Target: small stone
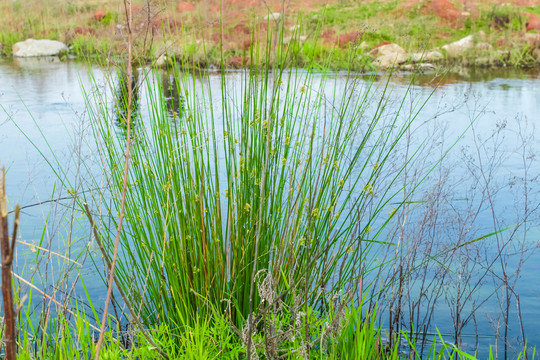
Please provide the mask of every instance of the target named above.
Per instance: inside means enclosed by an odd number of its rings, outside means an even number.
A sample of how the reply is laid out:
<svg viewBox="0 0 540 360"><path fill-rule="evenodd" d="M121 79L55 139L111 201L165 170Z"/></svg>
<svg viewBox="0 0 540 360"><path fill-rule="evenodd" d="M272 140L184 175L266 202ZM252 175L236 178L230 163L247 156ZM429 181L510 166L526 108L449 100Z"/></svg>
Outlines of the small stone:
<svg viewBox="0 0 540 360"><path fill-rule="evenodd" d="M386 69L394 66L395 65L399 65L407 61L408 55L406 51L398 45L393 43L389 44L385 44L381 46L378 46L370 52L370 55L374 56L375 58L374 64L382 69Z"/></svg>
<svg viewBox="0 0 540 360"><path fill-rule="evenodd" d="M408 71L412 71L416 68L416 64L407 64L402 66L402 70Z"/></svg>
<svg viewBox="0 0 540 360"><path fill-rule="evenodd" d="M299 24L297 25L292 26L288 29L292 32L293 32L300 29L300 25Z"/></svg>
<svg viewBox="0 0 540 360"><path fill-rule="evenodd" d="M362 41L358 47L360 50L364 52L369 49L369 45L366 41Z"/></svg>
<svg viewBox="0 0 540 360"><path fill-rule="evenodd" d="M402 66L402 69L408 71L413 71L417 70L424 71L434 70L436 68L433 64L427 63L421 63L417 64L407 64Z"/></svg>
<svg viewBox="0 0 540 360"><path fill-rule="evenodd" d="M476 48L480 50L491 50L494 48L488 43L482 42L475 44L475 48Z"/></svg>
<svg viewBox="0 0 540 360"><path fill-rule="evenodd" d="M162 54L156 59L155 64L155 65L160 67L166 65L168 61L168 58L166 54L164 54L166 53Z"/></svg>
<svg viewBox="0 0 540 360"><path fill-rule="evenodd" d="M271 13L264 17L263 19L266 20L272 20L276 21L280 20L281 14L282 13L276 12L275 13Z"/></svg>
<svg viewBox="0 0 540 360"><path fill-rule="evenodd" d="M437 51L429 51L425 52L419 52L411 54L410 59L411 61L416 63L424 61L432 62L436 62L441 60L445 57L444 56L443 54Z"/></svg>
<svg viewBox="0 0 540 360"><path fill-rule="evenodd" d="M422 63L418 64L419 69L424 70L434 70L436 68L433 64L429 63Z"/></svg>
<svg viewBox="0 0 540 360"><path fill-rule="evenodd" d="M283 44L288 44L294 41L296 41L299 43L303 43L307 40L307 36L306 35L303 35L295 37L291 36L288 36L283 38Z"/></svg>
<svg viewBox="0 0 540 360"><path fill-rule="evenodd" d="M507 50L497 50L496 52L498 57L501 59L508 59L510 55L510 52Z"/></svg>

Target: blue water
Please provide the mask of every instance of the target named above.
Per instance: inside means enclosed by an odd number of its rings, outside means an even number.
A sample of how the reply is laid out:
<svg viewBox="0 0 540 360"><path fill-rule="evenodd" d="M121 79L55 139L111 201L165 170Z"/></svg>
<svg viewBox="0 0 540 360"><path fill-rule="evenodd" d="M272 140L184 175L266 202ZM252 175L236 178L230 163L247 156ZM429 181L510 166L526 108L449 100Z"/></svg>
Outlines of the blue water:
<svg viewBox="0 0 540 360"><path fill-rule="evenodd" d="M18 244L14 271L51 297L63 299L65 294L85 299L85 286L98 310L104 301L106 290L101 275L103 271L96 245L92 243L86 217L79 212L73 213L68 191L80 191L89 171L100 168L93 150L93 137L86 114L81 85L90 90L91 83L87 65L70 61L40 60L5 60L0 60L0 148L0 163L8 168L7 185L10 208L16 203L25 206L64 197L68 198L25 208L22 215L19 240L33 245ZM489 175L500 190L492 197L496 200L495 213L499 228L514 225L525 206L521 182L526 166L529 180L528 207L533 208L540 204L539 165L534 155L540 151L540 74L536 72L526 73L492 72L451 74L445 76L416 121L409 138L411 146L418 144L427 136L433 135L439 142L421 154L417 164L430 167L474 119L474 127L455 145L441 167L450 171L445 178L448 183L449 200L445 206L448 216L444 225L449 229L440 240L450 242L457 232L458 214L464 214L468 203L475 204L470 187L473 181L467 155L488 164L491 158L497 165ZM478 307L475 327L472 321L463 331L462 346L469 351L475 351L475 332L480 333L478 358L485 357L490 346L496 346L499 356L502 350L501 341L495 337L496 323L500 321L499 301L495 295L481 302L499 286L490 276L475 292L464 311L469 311L474 299ZM515 288L520 300L522 320L529 347L540 346L538 323L540 316L540 256L538 252L529 251ZM414 107L417 100L428 96L440 79L432 73L418 78L404 107ZM432 323L451 341L452 330L449 306L453 299L438 301ZM467 241L493 230L491 209L484 205L472 225ZM531 250L540 244L539 214L537 210L528 218L526 247ZM402 98L411 78L410 74L398 74L390 81L391 97ZM515 300L510 309L510 342L519 348L521 332ZM494 236L480 242L478 257L490 257L495 253L497 241ZM511 272L518 266L514 249L508 252L506 263ZM435 170L421 189L425 192L439 177ZM409 221L419 221L424 205L417 205ZM219 87L220 74L209 74L209 85ZM345 81L345 75L337 73L331 76L340 87ZM454 263L450 265L455 274L471 269ZM241 78L237 71L226 75L233 84ZM100 69L93 68L98 83L103 79ZM525 233L522 227L513 237L521 240ZM524 137L528 137L525 156L521 154ZM384 85L385 77L377 78L379 89ZM46 248L63 256L39 250L35 246ZM505 232L499 237L502 242L511 233ZM23 283L21 294L31 290ZM418 285L410 284L410 291L414 292ZM449 279L448 288L457 282Z"/></svg>

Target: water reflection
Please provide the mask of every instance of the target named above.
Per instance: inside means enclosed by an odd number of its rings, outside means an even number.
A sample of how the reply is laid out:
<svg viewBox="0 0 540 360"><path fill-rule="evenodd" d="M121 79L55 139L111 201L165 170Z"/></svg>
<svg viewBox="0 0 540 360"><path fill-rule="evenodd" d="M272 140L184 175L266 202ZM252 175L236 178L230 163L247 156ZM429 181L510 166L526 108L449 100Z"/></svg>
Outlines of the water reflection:
<svg viewBox="0 0 540 360"><path fill-rule="evenodd" d="M178 76L174 76L167 72L163 72L161 75L161 84L163 91L163 95L167 106L167 110L172 119L177 119L182 117L184 106L184 98L181 93L181 85L178 80Z"/></svg>
<svg viewBox="0 0 540 360"><path fill-rule="evenodd" d="M117 75L116 98L115 104L116 116L116 122L119 127L124 128L126 127L127 121L129 104L128 93L128 81L130 84L132 94L131 103L131 119L136 119L139 113L140 106L139 99L139 93L140 89L139 82L139 73L135 70L131 77L131 81L128 80L128 76L126 70L118 70Z"/></svg>
<svg viewBox="0 0 540 360"><path fill-rule="evenodd" d="M540 71L537 69L520 69L500 68L492 69L470 68L458 67L438 72L433 71L422 73L418 73L414 74L414 84L423 87L437 87L468 82L472 83L479 82L489 82L497 79L526 80L534 80L540 78ZM392 74L391 82L408 85L411 80L412 72L405 72L396 72ZM384 81L388 78L388 74L375 74L376 81ZM372 78L374 74L366 74L362 76L367 80ZM503 90L509 90L510 86L504 86L499 87Z"/></svg>

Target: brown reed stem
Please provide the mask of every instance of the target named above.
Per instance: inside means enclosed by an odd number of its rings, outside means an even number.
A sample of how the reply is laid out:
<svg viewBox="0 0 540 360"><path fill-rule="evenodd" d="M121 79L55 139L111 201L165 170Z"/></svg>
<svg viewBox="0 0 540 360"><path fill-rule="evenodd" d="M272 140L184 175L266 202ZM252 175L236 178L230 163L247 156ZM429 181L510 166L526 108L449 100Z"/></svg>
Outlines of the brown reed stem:
<svg viewBox="0 0 540 360"><path fill-rule="evenodd" d="M0 193L0 242L1 256L2 278L2 291L4 307L4 341L6 345L6 360L15 360L17 349L16 336L14 303L11 273L11 268L14 256L14 251L20 215L20 208L17 204L15 211L15 216L13 228L13 233L10 243L9 236L9 231L6 190L5 183L5 168L2 168L1 174Z"/></svg>
<svg viewBox="0 0 540 360"><path fill-rule="evenodd" d="M125 205L130 161L129 163L131 136L132 97L133 89L131 85L132 73L132 47L133 41L132 36L133 32L132 25L132 5L131 0L124 0L124 5L127 21L128 37L127 48L128 52L127 67L127 88L128 94L127 113L125 121L127 127L126 136L126 142L124 166L124 172L122 193L120 211L116 234L113 257L110 270L107 295L104 307L99 338L96 347L96 354L95 359L98 360L103 341L106 328L106 323L109 305L111 300L114 281L114 275L118 254L119 243L125 211Z"/></svg>

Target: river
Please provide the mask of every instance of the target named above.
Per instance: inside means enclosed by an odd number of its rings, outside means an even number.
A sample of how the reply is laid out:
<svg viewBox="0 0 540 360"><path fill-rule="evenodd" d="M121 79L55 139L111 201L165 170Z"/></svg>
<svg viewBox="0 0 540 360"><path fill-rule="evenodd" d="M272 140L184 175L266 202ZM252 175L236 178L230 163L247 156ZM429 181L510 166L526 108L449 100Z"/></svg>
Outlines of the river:
<svg viewBox="0 0 540 360"><path fill-rule="evenodd" d="M529 347L540 346L538 323L540 316L540 253L533 250L540 246L539 213L533 210L540 204L540 166L536 157L540 149L540 73L502 70L478 71L463 71L455 73L422 75L417 79L411 93L420 97L432 94L413 128L424 137L437 131L436 139L448 147L475 118L474 125L454 147L441 168L452 170L443 178L456 180L447 190L453 199L445 209L451 214L445 219L447 237L455 236L457 223L470 221L476 235L493 232L494 218L499 230L523 221L523 214L529 210L526 226L511 235L512 229L503 232L499 240L492 236L480 241L474 257L490 257L496 252L497 241L504 242L510 235L512 243L524 245L517 250L504 250L505 256L502 263L511 278L520 265L520 273L513 291L519 295L521 317L514 297L510 309L510 343L518 345L522 335L521 322ZM14 272L51 296L60 298L64 294L86 299L80 278L84 279L87 291L98 309L104 301L106 289L101 278L103 272L97 248L91 241L86 216L71 211L74 205L69 199L69 192L82 185L71 181L99 168L99 162L93 155L93 140L81 87L90 89L93 82L88 70L93 70L94 81L100 82L103 78L101 70L83 63L51 59L0 59L0 163L7 168L7 186L10 208L16 203L26 206L23 210ZM476 314L463 329L461 345L468 351L474 351L478 333L478 357L484 358L490 346L500 353L502 349L501 341L495 334L502 329L500 308L502 289L496 279L501 273L490 268L490 277L481 278L482 271L463 260L474 255L461 253L463 274L457 274L460 280L468 272L475 272L470 280L479 283L463 313L477 306ZM454 280L436 305L430 332L435 332L434 324L450 341L453 333L452 316L453 293L460 282ZM496 205L480 207L474 221L459 216L474 207L472 184L476 184L471 174L488 177L496 190ZM393 96L400 98L408 88L412 74L400 73L394 75L389 84ZM210 84L219 87L220 73L208 73ZM238 80L239 72L231 72L224 75L233 83ZM329 76L339 82L345 81L347 74L337 73ZM408 288L411 293L420 287L419 282L410 281ZM478 172L473 164L484 163L486 172ZM439 156L435 147L422 156ZM384 84L386 76L377 76L376 84ZM522 265L520 249L527 249ZM528 191L525 199L523 189L525 178ZM23 283L21 295L31 287ZM369 81L369 76L361 75L362 81ZM420 221L420 215L410 220Z"/></svg>

